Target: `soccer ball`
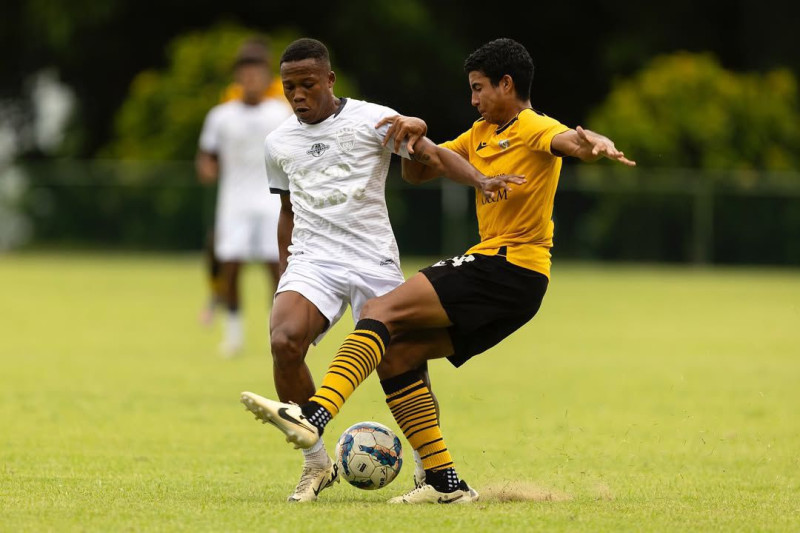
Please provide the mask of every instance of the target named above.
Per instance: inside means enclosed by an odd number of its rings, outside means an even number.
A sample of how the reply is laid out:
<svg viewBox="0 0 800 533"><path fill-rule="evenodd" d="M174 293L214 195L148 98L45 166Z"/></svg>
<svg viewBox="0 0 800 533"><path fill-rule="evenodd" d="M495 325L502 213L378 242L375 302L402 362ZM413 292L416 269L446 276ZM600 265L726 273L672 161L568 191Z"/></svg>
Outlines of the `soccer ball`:
<svg viewBox="0 0 800 533"><path fill-rule="evenodd" d="M402 445L397 436L387 427L376 422L367 421L358 423L347 429L341 436L336 445L335 456L339 466L340 475L353 486L361 489L372 490L384 487L390 483L398 474L402 465Z"/></svg>

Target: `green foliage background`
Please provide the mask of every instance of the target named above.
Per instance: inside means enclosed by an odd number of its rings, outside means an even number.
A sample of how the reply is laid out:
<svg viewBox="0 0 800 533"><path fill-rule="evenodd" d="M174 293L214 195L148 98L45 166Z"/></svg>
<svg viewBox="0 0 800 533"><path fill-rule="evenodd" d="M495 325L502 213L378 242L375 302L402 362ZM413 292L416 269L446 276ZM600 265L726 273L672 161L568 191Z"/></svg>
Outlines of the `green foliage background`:
<svg viewBox="0 0 800 533"><path fill-rule="evenodd" d="M577 169L581 184L587 189L615 186L615 190L588 200L580 234L573 236L587 257L623 260L772 263L800 264L800 203L797 196L800 185L800 103L796 77L785 68L763 73L737 73L723 68L712 55L681 52L652 59L640 72L616 82L606 100L590 115L588 126L612 138L618 147L639 164L635 172L610 164L582 165Z"/></svg>
<svg viewBox="0 0 800 533"><path fill-rule="evenodd" d="M737 73L724 69L712 55L682 52L657 57L636 74L615 83L608 97L589 117L589 125L613 139L643 166L689 168L713 170L754 170L783 171L800 169L800 104L797 80L788 69L779 69L764 73Z"/></svg>
<svg viewBox="0 0 800 533"><path fill-rule="evenodd" d="M167 47L168 64L162 69L148 69L136 75L131 84L129 94L115 118L113 141L100 154L106 157L136 160L148 159L163 160L189 159L194 156L204 117L213 106L219 103L224 90L232 80L234 58L239 47L247 38L264 34L231 22L202 31L193 31L175 38ZM274 56L273 73L278 76L278 59L281 52L289 43L301 35L295 30L285 29L270 33L268 37ZM336 93L356 97L356 91L346 75L337 72Z"/></svg>
<svg viewBox="0 0 800 533"><path fill-rule="evenodd" d="M37 193L47 201L30 202L37 244L190 250L203 242L204 229L190 230L211 223L211 192L197 189L191 165L203 119L231 79L231 61L243 38L268 30L276 56L289 41L302 34L318 37L329 43L338 77L336 94L366 98L427 119L433 140L445 140L463 131L475 118L460 65L470 49L495 36L457 10L442 19L443 4L352 1L329 15L327 25L300 17L298 6L284 6L296 16L253 19L252 26L235 23L201 24L191 17L208 17L200 5L175 26L124 0L101 6L86 5L83 19L43 0L24 2L22 27L42 24L41 46L54 49L81 98L80 118L60 154L84 153L132 161L133 165L70 165L58 162L28 165ZM507 32L530 47L537 69L533 88L534 106L572 126L581 123L610 136L639 166L638 170L567 162L556 206L556 257L626 260L800 264L800 177L800 117L797 80L791 70L774 66L792 58L777 54L750 59L761 70L737 71L729 47L694 40L688 48L721 50L720 60L710 53L674 52L648 60L654 51L675 50L672 32L611 38L607 55L594 64L570 45L548 54L546 34L514 33L514 20ZM472 209L441 217L445 192L426 190L390 192L390 211L404 252L414 254L456 253L476 239ZM124 37L130 26L147 27L155 35L152 40ZM730 33L731 37L771 50L775 43ZM100 124L116 108L112 133L105 135ZM124 101L113 102L113 87L124 82ZM146 165L152 161L183 161L186 166ZM358 75L358 91L342 68ZM608 87L610 76L628 72ZM10 59L31 60L23 54Z"/></svg>

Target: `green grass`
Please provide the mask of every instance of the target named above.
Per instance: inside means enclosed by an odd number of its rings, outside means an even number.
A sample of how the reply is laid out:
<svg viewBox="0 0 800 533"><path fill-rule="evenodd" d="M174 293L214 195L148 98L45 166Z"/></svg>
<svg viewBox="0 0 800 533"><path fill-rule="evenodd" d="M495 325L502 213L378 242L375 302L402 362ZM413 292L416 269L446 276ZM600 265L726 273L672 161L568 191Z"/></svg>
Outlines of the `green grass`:
<svg viewBox="0 0 800 533"><path fill-rule="evenodd" d="M265 280L257 266L250 267L245 278L248 343L244 356L227 362L216 355L220 329L201 329L195 319L205 296L199 257L180 257L22 254L0 257L0 530L186 531L460 531L759 530L798 531L800 524L800 273L796 270L708 269L555 264L553 281L540 315L507 341L457 371L444 362L432 363L431 374L443 411L443 428L461 475L483 494L483 502L470 507L388 507L383 501L409 488L411 467L383 491L364 492L343 484L325 492L318 503L297 508L283 502L299 475L300 458L273 429L257 424L237 402L241 389L273 395L266 325ZM376 379L370 378L326 432L329 450L340 432L354 422L372 418L394 427ZM348 318L308 355L317 379L352 323Z"/></svg>

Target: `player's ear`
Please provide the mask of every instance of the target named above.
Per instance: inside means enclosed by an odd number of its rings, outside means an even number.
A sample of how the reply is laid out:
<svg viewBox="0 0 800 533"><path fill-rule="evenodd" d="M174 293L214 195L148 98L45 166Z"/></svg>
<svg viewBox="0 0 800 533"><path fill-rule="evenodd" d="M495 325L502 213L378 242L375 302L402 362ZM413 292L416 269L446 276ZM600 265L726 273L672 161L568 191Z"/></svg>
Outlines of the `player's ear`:
<svg viewBox="0 0 800 533"><path fill-rule="evenodd" d="M501 88L506 92L511 92L514 88L514 84L513 80L510 75L506 74L501 78L500 83Z"/></svg>
<svg viewBox="0 0 800 533"><path fill-rule="evenodd" d="M335 72L331 70L329 73L328 78L328 82L329 88L332 88L335 83L336 79L336 77Z"/></svg>

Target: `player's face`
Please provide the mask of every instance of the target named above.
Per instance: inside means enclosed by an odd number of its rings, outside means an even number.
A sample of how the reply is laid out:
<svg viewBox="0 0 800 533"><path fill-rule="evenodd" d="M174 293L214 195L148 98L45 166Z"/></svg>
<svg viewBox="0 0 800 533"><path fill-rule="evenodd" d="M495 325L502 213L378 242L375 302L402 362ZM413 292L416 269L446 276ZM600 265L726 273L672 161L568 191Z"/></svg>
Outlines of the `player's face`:
<svg viewBox="0 0 800 533"><path fill-rule="evenodd" d="M498 125L504 123L505 96L500 86L494 87L488 77L480 71L471 71L468 75L471 91L471 103L486 121Z"/></svg>
<svg viewBox="0 0 800 533"><path fill-rule="evenodd" d="M298 119L302 122L311 124L320 122L335 112L336 104L332 89L335 82L335 75L326 62L315 59L305 59L300 61L284 62L281 66L281 78L285 95Z"/></svg>
<svg viewBox="0 0 800 533"><path fill-rule="evenodd" d="M236 68L235 76L238 84L242 87L244 99L247 101L260 101L269 86L271 80L269 71L267 66L263 64L243 64Z"/></svg>

